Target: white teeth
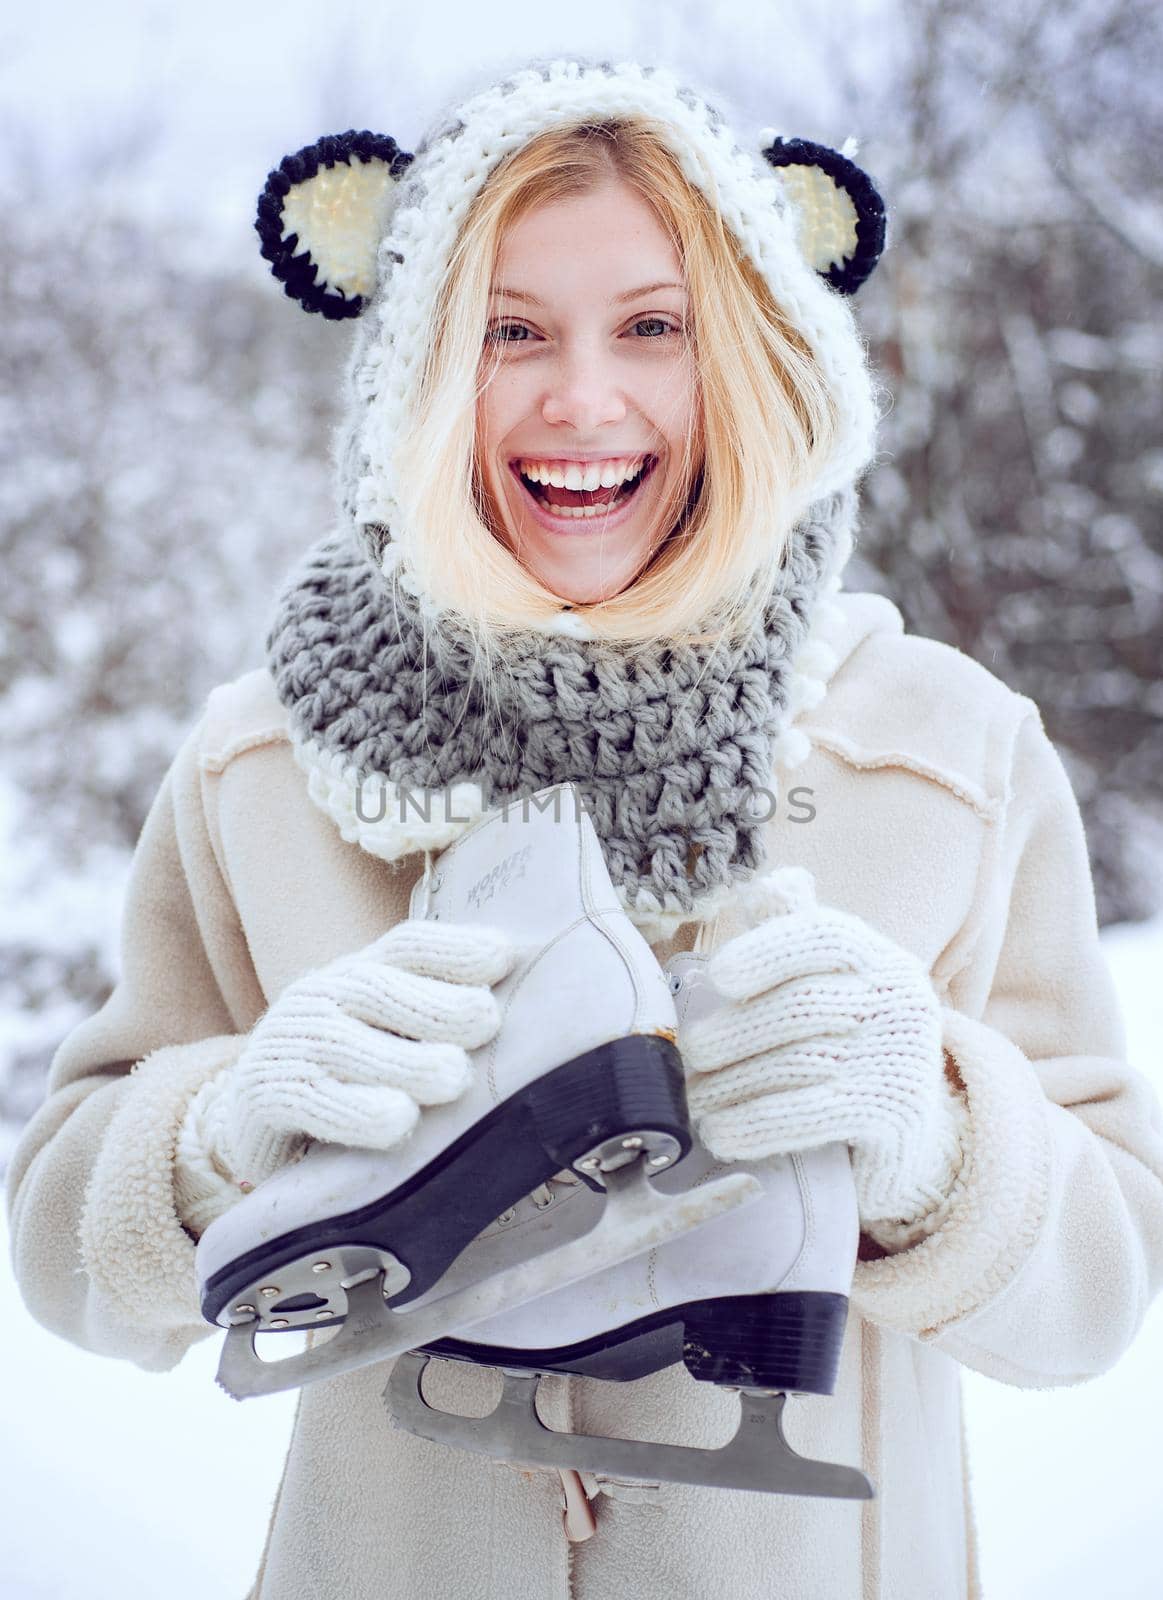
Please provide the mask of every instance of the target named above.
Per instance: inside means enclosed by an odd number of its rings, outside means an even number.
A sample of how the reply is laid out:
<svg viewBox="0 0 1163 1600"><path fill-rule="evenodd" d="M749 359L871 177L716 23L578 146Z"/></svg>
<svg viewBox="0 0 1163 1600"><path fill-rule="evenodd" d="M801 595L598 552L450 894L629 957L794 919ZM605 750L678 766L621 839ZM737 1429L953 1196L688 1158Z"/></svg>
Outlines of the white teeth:
<svg viewBox="0 0 1163 1600"><path fill-rule="evenodd" d="M605 504L567 507L558 506L548 508L553 516L582 519L608 514L611 508Z"/></svg>
<svg viewBox="0 0 1163 1600"><path fill-rule="evenodd" d="M520 460L517 465L521 475L532 482L574 490L593 491L600 487L613 487L632 479L639 474L646 460L645 455L632 458L622 458L598 463L572 464L562 467L535 460Z"/></svg>

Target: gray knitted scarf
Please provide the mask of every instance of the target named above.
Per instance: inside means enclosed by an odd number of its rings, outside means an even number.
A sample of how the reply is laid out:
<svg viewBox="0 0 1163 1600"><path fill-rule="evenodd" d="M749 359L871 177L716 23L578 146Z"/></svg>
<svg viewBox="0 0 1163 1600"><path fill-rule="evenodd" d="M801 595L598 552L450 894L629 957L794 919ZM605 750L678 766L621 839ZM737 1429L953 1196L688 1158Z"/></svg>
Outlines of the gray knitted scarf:
<svg viewBox="0 0 1163 1600"><path fill-rule="evenodd" d="M386 859L445 845L483 812L564 781L576 784L594 823L618 897L639 925L710 915L763 865L762 834L776 794L777 745L787 722L788 687L819 596L847 559L857 499L851 488L818 501L797 527L763 619L743 645L643 647L511 630L502 637L500 661L483 693L468 634L448 612L425 626L414 594L375 565L353 532L335 533L316 544L293 571L278 601L267 639L269 665L312 799L336 821L345 837Z"/></svg>

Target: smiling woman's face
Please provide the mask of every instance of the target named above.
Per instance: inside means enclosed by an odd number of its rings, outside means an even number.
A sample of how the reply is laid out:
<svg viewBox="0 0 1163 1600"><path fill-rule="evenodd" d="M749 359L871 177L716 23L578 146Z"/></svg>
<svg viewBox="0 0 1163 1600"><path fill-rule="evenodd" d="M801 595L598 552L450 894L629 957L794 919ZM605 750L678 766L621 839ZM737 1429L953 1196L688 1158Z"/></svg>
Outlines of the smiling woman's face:
<svg viewBox="0 0 1163 1600"><path fill-rule="evenodd" d="M527 568L564 601L587 604L617 595L635 580L675 526L688 494L683 457L688 430L694 434L692 476L701 464L701 418L687 294L677 253L649 206L623 181L613 178L583 195L535 208L504 235L492 286L476 421L478 466L496 534Z"/></svg>

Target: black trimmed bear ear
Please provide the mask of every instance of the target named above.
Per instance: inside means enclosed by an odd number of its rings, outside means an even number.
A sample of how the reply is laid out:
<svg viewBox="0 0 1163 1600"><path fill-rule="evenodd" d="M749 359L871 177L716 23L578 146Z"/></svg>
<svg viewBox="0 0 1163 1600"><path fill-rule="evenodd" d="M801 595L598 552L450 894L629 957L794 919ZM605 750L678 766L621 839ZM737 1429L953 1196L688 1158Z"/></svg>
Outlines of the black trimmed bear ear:
<svg viewBox="0 0 1163 1600"><path fill-rule="evenodd" d="M287 157L269 175L259 199L255 225L261 240L261 253L288 296L298 300L306 310L333 320L359 316L375 286L377 248L392 207L396 182L414 159L386 135L353 131L325 137Z"/></svg>
<svg viewBox="0 0 1163 1600"><path fill-rule="evenodd" d="M769 129L759 135L763 157L776 169L800 220L799 244L810 264L841 294L853 295L870 276L884 251L886 223L884 202L868 175L852 161L834 149L802 139L782 139Z"/></svg>

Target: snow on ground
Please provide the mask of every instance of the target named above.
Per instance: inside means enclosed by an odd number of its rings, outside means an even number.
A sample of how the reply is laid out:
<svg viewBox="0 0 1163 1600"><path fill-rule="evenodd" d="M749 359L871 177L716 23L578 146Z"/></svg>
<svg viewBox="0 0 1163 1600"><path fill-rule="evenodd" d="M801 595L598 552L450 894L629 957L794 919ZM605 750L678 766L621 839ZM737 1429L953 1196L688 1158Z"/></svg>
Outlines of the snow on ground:
<svg viewBox="0 0 1163 1600"><path fill-rule="evenodd" d="M1084 1385L1049 1391L1018 1390L965 1371L964 1385L973 1493L980 1534L985 1600L1080 1600L1100 1592L1109 1600L1157 1600L1163 1593L1163 1546L1158 1533L1163 1503L1163 1468L1157 1439L1163 1408L1163 1298L1154 1304L1135 1343L1112 1371ZM1130 1062L1151 1077L1163 1098L1163 918L1107 929L1102 940L1126 1016Z"/></svg>
<svg viewBox="0 0 1163 1600"><path fill-rule="evenodd" d="M3 1321L5 1382L0 1397L0 1436L5 1444L0 1470L0 1590L7 1600L136 1600L165 1595L167 1600L243 1600L257 1568L297 1398L293 1393L238 1404L213 1383L219 1348L216 1335L198 1344L172 1373L155 1374L80 1350L40 1329L22 1308L5 1261L0 1277L0 1317Z"/></svg>
<svg viewBox="0 0 1163 1600"><path fill-rule="evenodd" d="M13 1600L131 1600L164 1592L168 1600L243 1600L257 1566L294 1413L294 1394L234 1403L213 1384L219 1337L205 1339L169 1374L146 1374L127 1363L92 1356L42 1331L23 1308L7 1267L6 1239L0 1278L0 1318L4 1327L5 1381L0 1397L0 1506L0 1589ZM1162 1485L1157 1439L1163 1400L1163 1305L1159 1302L1131 1350L1113 1371L1086 1385L1054 1391L1019 1391L966 1372L965 1385L986 1600L1087 1600L1098 1591L1110 1600L1155 1600L1163 1591L1163 1552L1157 1532ZM1103 941L1126 1008L1132 1060L1163 1089L1159 1042L1163 1035L1163 920L1162 916L1149 925L1108 930Z"/></svg>

